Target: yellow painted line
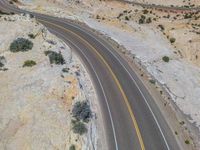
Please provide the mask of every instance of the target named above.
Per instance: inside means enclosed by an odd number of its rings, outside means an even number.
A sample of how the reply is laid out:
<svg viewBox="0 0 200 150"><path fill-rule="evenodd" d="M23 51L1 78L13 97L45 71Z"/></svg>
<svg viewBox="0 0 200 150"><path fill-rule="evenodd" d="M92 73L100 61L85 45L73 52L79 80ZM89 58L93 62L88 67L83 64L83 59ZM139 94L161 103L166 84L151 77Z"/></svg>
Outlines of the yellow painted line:
<svg viewBox="0 0 200 150"><path fill-rule="evenodd" d="M109 65L100 53L84 39L82 37L75 33L63 27L53 23L40 19L37 19L44 22L45 22L49 24L51 24L68 32L69 32L77 37L81 40L85 42L85 44L87 44L100 58L106 66L110 72L114 79L120 91L121 92L126 104L128 108L128 110L132 119L133 124L135 128L137 136L139 140L140 145L142 150L145 150L144 142L143 141L138 125L135 117L130 105L128 101L128 99L120 84L118 79L117 78Z"/></svg>

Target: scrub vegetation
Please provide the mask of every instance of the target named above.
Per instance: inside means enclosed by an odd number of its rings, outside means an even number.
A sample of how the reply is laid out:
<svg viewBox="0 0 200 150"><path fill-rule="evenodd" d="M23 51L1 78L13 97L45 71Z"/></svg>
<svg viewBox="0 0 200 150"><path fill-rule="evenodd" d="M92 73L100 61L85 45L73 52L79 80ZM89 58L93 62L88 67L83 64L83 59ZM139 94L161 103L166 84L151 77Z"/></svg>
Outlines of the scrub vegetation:
<svg viewBox="0 0 200 150"><path fill-rule="evenodd" d="M65 64L65 61L61 53L59 51L59 53L52 51L45 51L45 55L49 57L50 64L62 65Z"/></svg>
<svg viewBox="0 0 200 150"><path fill-rule="evenodd" d="M32 60L28 60L24 62L23 67L31 67L37 64L36 63L36 62Z"/></svg>
<svg viewBox="0 0 200 150"><path fill-rule="evenodd" d="M76 102L72 110L72 116L73 116L75 120L72 120L72 126L73 126L72 128L74 133L82 135L87 132L87 130L86 123L90 123L89 122L92 116L92 112L90 108L90 106L87 101L84 101L80 102Z"/></svg>
<svg viewBox="0 0 200 150"><path fill-rule="evenodd" d="M18 38L12 42L10 46L10 51L13 52L21 52L19 51L24 52L30 50L33 48L33 44L30 40L23 38Z"/></svg>

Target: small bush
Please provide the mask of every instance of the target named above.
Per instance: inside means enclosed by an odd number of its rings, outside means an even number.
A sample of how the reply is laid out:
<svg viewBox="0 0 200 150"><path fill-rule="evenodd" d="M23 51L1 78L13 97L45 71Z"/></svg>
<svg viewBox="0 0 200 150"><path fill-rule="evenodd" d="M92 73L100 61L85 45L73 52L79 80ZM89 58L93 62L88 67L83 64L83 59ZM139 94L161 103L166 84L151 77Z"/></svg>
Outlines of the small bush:
<svg viewBox="0 0 200 150"><path fill-rule="evenodd" d="M123 16L123 13L120 13L117 17L118 19Z"/></svg>
<svg viewBox="0 0 200 150"><path fill-rule="evenodd" d="M89 105L88 102L84 101L82 102L77 102L74 106L72 110L72 113L73 117L77 119L77 120L81 120L85 122L89 122L90 118L92 117L92 113Z"/></svg>
<svg viewBox="0 0 200 150"><path fill-rule="evenodd" d="M10 14L1 10L0 11L0 15L8 15Z"/></svg>
<svg viewBox="0 0 200 150"><path fill-rule="evenodd" d="M31 33L27 35L30 37L28 38L35 39L35 35Z"/></svg>
<svg viewBox="0 0 200 150"><path fill-rule="evenodd" d="M75 145L71 145L69 149L70 150L76 150L76 149Z"/></svg>
<svg viewBox="0 0 200 150"><path fill-rule="evenodd" d="M186 13L184 16L184 19L187 19L192 18L193 14L189 13L190 14Z"/></svg>
<svg viewBox="0 0 200 150"><path fill-rule="evenodd" d="M23 67L31 67L37 64L36 63L36 62L32 60L28 60L24 62Z"/></svg>
<svg viewBox="0 0 200 150"><path fill-rule="evenodd" d="M6 60L4 56L0 56L0 67L4 67L4 66L6 62Z"/></svg>
<svg viewBox="0 0 200 150"><path fill-rule="evenodd" d="M0 63L0 67L4 67L4 65L1 61Z"/></svg>
<svg viewBox="0 0 200 150"><path fill-rule="evenodd" d="M151 83L154 84L156 83L156 81L152 79L148 81Z"/></svg>
<svg viewBox="0 0 200 150"><path fill-rule="evenodd" d="M162 31L165 29L163 25L159 24L158 26L161 30Z"/></svg>
<svg viewBox="0 0 200 150"><path fill-rule="evenodd" d="M61 53L59 51L59 53L52 51L45 51L45 55L49 57L50 63L51 64L55 64L60 65L61 63L61 65L65 64L65 61Z"/></svg>
<svg viewBox="0 0 200 150"><path fill-rule="evenodd" d="M79 121L80 122L75 123L73 127L74 128L72 128L74 133L82 135L87 132L87 128L86 128L85 124Z"/></svg>
<svg viewBox="0 0 200 150"><path fill-rule="evenodd" d="M149 11L145 9L144 11L143 9L143 14L148 14L149 12Z"/></svg>
<svg viewBox="0 0 200 150"><path fill-rule="evenodd" d="M173 43L177 40L174 38L170 38L170 42Z"/></svg>
<svg viewBox="0 0 200 150"><path fill-rule="evenodd" d="M129 17L127 16L125 16L125 20L129 21Z"/></svg>
<svg viewBox="0 0 200 150"><path fill-rule="evenodd" d="M165 62L169 62L169 57L167 56L165 56L161 59Z"/></svg>
<svg viewBox="0 0 200 150"><path fill-rule="evenodd" d="M64 68L63 67L62 72L67 73L68 73L70 69L68 68Z"/></svg>
<svg viewBox="0 0 200 150"><path fill-rule="evenodd" d="M34 15L33 14L29 14L30 19L31 18L34 18Z"/></svg>
<svg viewBox="0 0 200 150"><path fill-rule="evenodd" d="M33 43L27 39L21 38L19 38L15 40L11 43L10 47L10 51L12 52L16 52L23 51L21 52L27 51L32 49L33 45Z"/></svg>
<svg viewBox="0 0 200 150"><path fill-rule="evenodd" d="M139 24L143 24L144 22L144 20L140 18L139 20Z"/></svg>
<svg viewBox="0 0 200 150"><path fill-rule="evenodd" d="M146 23L151 23L152 21L150 17L146 19Z"/></svg>
<svg viewBox="0 0 200 150"><path fill-rule="evenodd" d="M185 144L190 144L190 141L189 140L185 140Z"/></svg>
<svg viewBox="0 0 200 150"><path fill-rule="evenodd" d="M182 121L178 123L181 125L184 125L185 123L186 122Z"/></svg>
<svg viewBox="0 0 200 150"><path fill-rule="evenodd" d="M100 19L100 16L98 15L97 14L96 19Z"/></svg>
<svg viewBox="0 0 200 150"><path fill-rule="evenodd" d="M0 71L7 71L9 69L7 68L0 68Z"/></svg>
<svg viewBox="0 0 200 150"><path fill-rule="evenodd" d="M139 24L141 24L145 23L145 21L146 17L143 15L141 15L141 18L139 20Z"/></svg>

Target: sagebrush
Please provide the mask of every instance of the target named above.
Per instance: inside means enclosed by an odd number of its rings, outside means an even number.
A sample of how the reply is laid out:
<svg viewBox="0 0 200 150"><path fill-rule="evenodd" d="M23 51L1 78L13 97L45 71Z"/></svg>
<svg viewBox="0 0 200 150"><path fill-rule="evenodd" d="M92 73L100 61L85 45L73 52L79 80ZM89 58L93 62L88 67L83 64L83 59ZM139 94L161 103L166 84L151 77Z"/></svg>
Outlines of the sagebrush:
<svg viewBox="0 0 200 150"><path fill-rule="evenodd" d="M74 107L73 108L72 113L73 117L77 119L77 120L81 120L85 122L89 122L90 118L92 117L92 113L90 107L90 106L87 101L82 101L84 102L79 102L75 103Z"/></svg>
<svg viewBox="0 0 200 150"><path fill-rule="evenodd" d="M22 52L30 50L33 48L33 44L30 40L23 38L18 38L12 42L10 46L10 51L13 52L17 52L22 51Z"/></svg>
<svg viewBox="0 0 200 150"><path fill-rule="evenodd" d="M49 57L50 64L55 64L60 65L61 63L61 65L65 64L65 61L61 53L59 51L59 53L52 51L45 51L45 55Z"/></svg>

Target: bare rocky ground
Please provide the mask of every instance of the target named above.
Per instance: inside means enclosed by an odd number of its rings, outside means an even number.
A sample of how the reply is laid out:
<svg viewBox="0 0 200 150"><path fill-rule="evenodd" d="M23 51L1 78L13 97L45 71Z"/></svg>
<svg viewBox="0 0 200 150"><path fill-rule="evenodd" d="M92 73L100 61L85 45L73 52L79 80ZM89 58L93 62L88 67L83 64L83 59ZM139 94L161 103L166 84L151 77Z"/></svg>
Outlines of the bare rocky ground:
<svg viewBox="0 0 200 150"><path fill-rule="evenodd" d="M37 0L33 1L29 1L23 0L23 5L17 5L21 8L65 18L77 20L85 23L92 28L102 33L108 37L110 37L120 45L124 47L122 51L136 62L142 66L148 75L148 79L152 86L156 88L160 94L166 101L168 105L174 107L176 112L182 112L193 127L197 128L195 133L198 137L195 142L198 145L200 134L199 135L200 123L200 83L199 85L200 77L199 59L200 57L200 13L198 12L191 13L191 12L186 13L179 11L167 11L143 8L143 7L126 4L114 1L104 1L78 0L74 1L66 0L67 1L61 0L48 1L48 7L46 4L47 1L41 1ZM157 4L171 6L171 5L178 6L190 5L190 7L197 6L199 5L198 0L190 1L174 1L152 0L148 4ZM179 119L180 125L184 126L185 130L188 130L189 126L183 121Z"/></svg>
<svg viewBox="0 0 200 150"><path fill-rule="evenodd" d="M132 1L142 3L149 4L162 5L167 6L171 6L186 7L186 8L199 7L200 5L200 0L175 0L177 1L173 0L166 0L168 1L162 0L126 0L128 1Z"/></svg>
<svg viewBox="0 0 200 150"><path fill-rule="evenodd" d="M96 96L92 84L86 71L77 57L65 43L53 35L43 26L34 19L28 16L10 15L0 15L0 59L1 63L0 72L0 146L1 150L5 149L9 150L46 149L64 149L68 150L71 145L75 146L76 150L89 149L95 149L98 143L97 124L98 120L96 116L97 107L96 100ZM71 124L72 116L71 111L75 102L88 100L93 113L93 116L90 122L86 124L88 132L83 135L75 134L72 129L72 122ZM33 42L33 49L25 52L16 52L14 53L10 51L10 45L16 38L26 38ZM66 63L62 65L50 64L48 56L45 56L44 52L48 50L61 53L64 58ZM37 63L31 67L23 67L23 65L26 60L32 60ZM62 71L64 67L68 71Z"/></svg>

